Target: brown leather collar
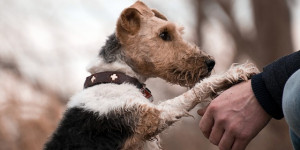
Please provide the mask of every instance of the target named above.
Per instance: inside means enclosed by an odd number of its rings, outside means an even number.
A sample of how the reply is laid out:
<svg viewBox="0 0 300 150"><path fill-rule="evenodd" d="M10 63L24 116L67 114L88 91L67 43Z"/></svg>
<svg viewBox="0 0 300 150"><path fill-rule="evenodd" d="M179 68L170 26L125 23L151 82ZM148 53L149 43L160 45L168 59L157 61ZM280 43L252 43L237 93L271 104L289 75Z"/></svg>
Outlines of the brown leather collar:
<svg viewBox="0 0 300 150"><path fill-rule="evenodd" d="M145 97L151 101L153 101L153 98L151 92L148 88L146 88L145 84L140 83L137 79L129 76L121 72L117 72L111 71L109 72L103 72L97 73L87 77L84 84L84 88L92 87L92 86L100 84L112 83L116 84L129 83L135 85L141 92Z"/></svg>

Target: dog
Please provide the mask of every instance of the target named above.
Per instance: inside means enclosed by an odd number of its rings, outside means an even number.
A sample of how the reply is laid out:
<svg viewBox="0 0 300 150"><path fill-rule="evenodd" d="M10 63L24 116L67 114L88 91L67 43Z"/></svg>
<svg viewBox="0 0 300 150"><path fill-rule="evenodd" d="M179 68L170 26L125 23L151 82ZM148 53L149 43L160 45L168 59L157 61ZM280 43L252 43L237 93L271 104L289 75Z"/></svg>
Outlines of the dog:
<svg viewBox="0 0 300 150"><path fill-rule="evenodd" d="M123 10L117 22L116 31L110 36L101 50L97 58L89 66L88 70L92 75L87 77L84 86L84 90L72 96L67 105L67 109L58 127L44 147L45 150L67 150L71 149L96 150L161 150L159 134L182 117L190 116L188 113L194 106L208 98L239 82L247 80L258 71L253 64L246 64L232 67L226 73L209 77L214 66L215 62L212 57L199 49L196 45L187 42L181 37L184 29L167 20L167 18L156 10L148 8L142 1L138 1L131 6ZM152 99L152 95L144 83L147 79L154 77L159 77L173 84L190 87L191 89L179 96L162 102L157 105L151 103Z"/></svg>

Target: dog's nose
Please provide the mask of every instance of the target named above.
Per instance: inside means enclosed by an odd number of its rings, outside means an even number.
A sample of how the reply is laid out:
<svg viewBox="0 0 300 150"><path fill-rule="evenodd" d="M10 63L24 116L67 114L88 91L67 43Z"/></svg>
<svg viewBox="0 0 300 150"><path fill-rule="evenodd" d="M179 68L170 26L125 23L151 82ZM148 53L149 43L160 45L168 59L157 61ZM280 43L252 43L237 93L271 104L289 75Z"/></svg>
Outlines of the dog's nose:
<svg viewBox="0 0 300 150"><path fill-rule="evenodd" d="M215 65L215 61L211 59L209 59L205 61L206 64L209 72L213 69Z"/></svg>

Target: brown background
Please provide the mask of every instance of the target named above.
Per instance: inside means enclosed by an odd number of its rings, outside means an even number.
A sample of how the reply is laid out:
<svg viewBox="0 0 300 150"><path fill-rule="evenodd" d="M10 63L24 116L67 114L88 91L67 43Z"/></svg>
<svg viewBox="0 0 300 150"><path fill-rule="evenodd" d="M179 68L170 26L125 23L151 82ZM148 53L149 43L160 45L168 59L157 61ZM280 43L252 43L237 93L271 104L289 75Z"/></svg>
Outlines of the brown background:
<svg viewBox="0 0 300 150"><path fill-rule="evenodd" d="M97 0L85 1L33 1L26 3L20 0L0 1L0 146L0 150L38 150L53 131L62 115L69 97L81 89L84 79L88 74L83 69L90 60L96 56L105 39L113 30L113 26L121 10L133 2L134 0L128 2ZM213 55L217 62L214 73L225 71L234 62L242 63L246 61L254 62L261 70L265 65L300 48L295 41L299 40L296 15L295 10L300 3L295 0L245 0L241 1L225 0L206 0L168 1L162 2L158 1L144 1L149 5L158 9L173 21L187 25L187 39L200 45L202 49ZM168 150L214 150L219 149L206 140L198 128L200 117L195 114L196 108L191 112L195 117L185 118L163 133L163 146ZM268 126L248 145L247 150L292 150L288 132L288 128L284 120L272 120ZM155 103L177 96L188 89L166 83L160 79L150 79L147 83L156 99ZM251 17L247 19L236 16L244 13ZM246 9L246 13L238 6L239 1ZM179 8L174 14L174 7ZM98 29L94 33L91 29ZM192 10L179 10L188 8Z"/></svg>

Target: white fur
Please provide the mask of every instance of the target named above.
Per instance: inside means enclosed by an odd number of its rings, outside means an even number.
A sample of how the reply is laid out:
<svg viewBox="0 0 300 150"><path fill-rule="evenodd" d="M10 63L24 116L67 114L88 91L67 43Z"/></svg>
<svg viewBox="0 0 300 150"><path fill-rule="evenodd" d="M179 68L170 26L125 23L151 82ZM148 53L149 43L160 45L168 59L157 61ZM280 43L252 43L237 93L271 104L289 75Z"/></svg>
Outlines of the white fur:
<svg viewBox="0 0 300 150"><path fill-rule="evenodd" d="M210 78L205 79L200 83L196 84L194 88L175 98L163 102L158 105L151 104L148 99L144 97L140 90L133 85L124 83L120 85L114 84L102 84L87 88L72 97L67 106L69 108L77 107L104 115L119 108L131 107L135 105L143 105L157 109L160 112L158 120L159 119L158 131L162 131L180 118L188 115L188 111L192 109L196 104L202 102L211 95L225 88L230 84L238 83L242 79L247 80L250 75L258 72L256 68L253 64L246 64L239 66L233 66L230 70L223 74L211 76ZM138 75L128 66L124 62L118 61L111 63L106 63L102 58L98 58L90 65L88 70L92 73L95 73L105 71L119 71L143 81L147 78ZM159 137L157 141L146 141L142 148L145 150L160 150L159 141Z"/></svg>
<svg viewBox="0 0 300 150"><path fill-rule="evenodd" d="M73 96L67 105L68 108L77 107L81 108L102 114L106 114L111 111L117 108L125 107L129 107L136 104L145 104L154 105L148 101L138 89L133 85L124 83L120 85L114 84L102 84L87 88ZM147 79L137 74L124 62L120 60L110 63L106 63L102 57L98 57L92 61L87 68L90 73L92 74L100 72L109 71L117 71L122 72L129 76L136 78L141 82L143 82Z"/></svg>
<svg viewBox="0 0 300 150"><path fill-rule="evenodd" d="M124 83L124 84L119 85L115 84L102 84L91 87L84 90L80 92L73 96L67 105L68 108L78 107L81 108L102 114L106 114L111 111L117 109L115 108L120 108L129 107L138 104L143 104L152 105L154 104L150 103L148 99L144 97L142 93L139 90L139 89L134 86L133 85Z"/></svg>
<svg viewBox="0 0 300 150"><path fill-rule="evenodd" d="M155 140L145 142L143 149L144 150L161 150L160 142L160 138L161 137L157 136L156 135Z"/></svg>

